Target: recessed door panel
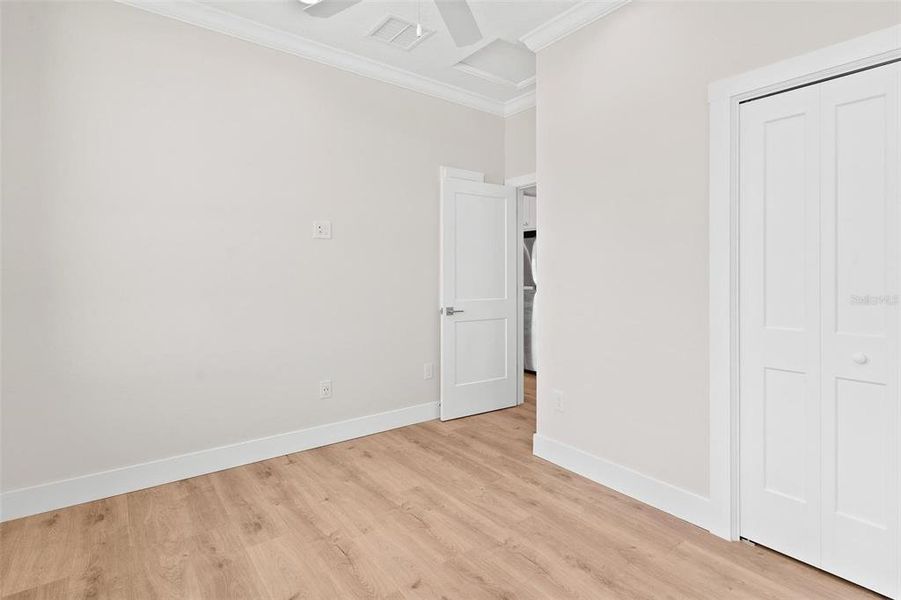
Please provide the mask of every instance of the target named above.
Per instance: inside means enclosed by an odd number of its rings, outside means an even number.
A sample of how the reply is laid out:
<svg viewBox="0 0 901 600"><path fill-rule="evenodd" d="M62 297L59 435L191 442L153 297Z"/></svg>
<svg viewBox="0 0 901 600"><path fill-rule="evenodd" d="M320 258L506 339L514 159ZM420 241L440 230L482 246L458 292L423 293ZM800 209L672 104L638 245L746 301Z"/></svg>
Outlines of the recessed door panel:
<svg viewBox="0 0 901 600"><path fill-rule="evenodd" d="M835 500L835 513L838 518L858 520L864 526L886 529L891 507L887 506L887 476L890 459L888 443L891 418L886 385L840 378L836 380L835 401L835 459L834 464Z"/></svg>
<svg viewBox="0 0 901 600"><path fill-rule="evenodd" d="M887 143L886 117L887 103L886 94L851 99L831 107L833 117L830 129L834 143L832 171L835 179L824 183L834 189L836 241L835 329L843 333L884 337L886 333L886 317L884 308L870 301L886 294L886 223L888 206L886 193Z"/></svg>
<svg viewBox="0 0 901 600"><path fill-rule="evenodd" d="M765 323L768 328L804 330L807 311L805 289L806 255L805 246L806 190L807 186L805 165L809 159L806 136L807 113L798 113L763 122L764 148L763 162L764 196L764 273Z"/></svg>
<svg viewBox="0 0 901 600"><path fill-rule="evenodd" d="M765 386L763 430L764 444L764 487L766 491L803 504L807 502L808 492L806 482L808 471L804 436L798 435L798 431L805 431L807 423L807 392L808 384L806 374L776 369L765 369Z"/></svg>
<svg viewBox="0 0 901 600"><path fill-rule="evenodd" d="M508 217L505 197L461 193L456 196L455 224L454 231L457 255L455 263L456 293L458 301L486 299L505 299L508 293L506 272L508 251L507 224Z"/></svg>
<svg viewBox="0 0 901 600"><path fill-rule="evenodd" d="M507 318L461 321L454 322L455 334L458 341L456 349L456 370L455 385L459 386L501 379L507 377Z"/></svg>

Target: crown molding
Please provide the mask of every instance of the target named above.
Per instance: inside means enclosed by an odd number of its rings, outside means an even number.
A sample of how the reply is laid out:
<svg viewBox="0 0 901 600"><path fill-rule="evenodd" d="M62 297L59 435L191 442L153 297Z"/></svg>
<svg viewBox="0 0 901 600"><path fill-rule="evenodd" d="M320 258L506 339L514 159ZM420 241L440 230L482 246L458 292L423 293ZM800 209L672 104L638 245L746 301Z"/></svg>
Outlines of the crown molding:
<svg viewBox="0 0 901 600"><path fill-rule="evenodd" d="M536 91L533 90L508 101L504 104L504 110L502 116L506 118L513 116L536 106Z"/></svg>
<svg viewBox="0 0 901 600"><path fill-rule="evenodd" d="M535 85L537 76L533 75L519 82L512 81L484 70L472 66L464 62L453 65L453 68L462 72L495 84L501 85L518 90L522 90Z"/></svg>
<svg viewBox="0 0 901 600"><path fill-rule="evenodd" d="M571 8L539 26L524 35L520 39L529 49L536 53L585 26L603 17L628 4L632 0L588 0L580 2Z"/></svg>
<svg viewBox="0 0 901 600"><path fill-rule="evenodd" d="M192 0L116 0L121 3L273 49L285 52L350 72L502 117L509 116L535 105L534 92L520 96L506 102L490 98L462 88L394 67L290 33L282 31Z"/></svg>

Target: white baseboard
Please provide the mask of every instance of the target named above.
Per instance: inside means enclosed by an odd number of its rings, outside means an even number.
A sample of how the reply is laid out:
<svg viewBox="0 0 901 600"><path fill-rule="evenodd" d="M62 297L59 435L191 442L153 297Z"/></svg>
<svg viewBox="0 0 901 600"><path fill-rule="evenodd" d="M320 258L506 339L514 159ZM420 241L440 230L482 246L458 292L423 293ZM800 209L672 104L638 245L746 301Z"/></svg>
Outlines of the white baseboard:
<svg viewBox="0 0 901 600"><path fill-rule="evenodd" d="M533 440L533 454L537 456L598 483L705 529L709 529L711 506L709 499L686 490L658 480L626 467L616 464L563 443L535 433Z"/></svg>
<svg viewBox="0 0 901 600"><path fill-rule="evenodd" d="M437 401L409 407L215 448L21 489L13 490L0 494L0 521L6 521L185 479L296 452L340 442L438 418L439 414Z"/></svg>

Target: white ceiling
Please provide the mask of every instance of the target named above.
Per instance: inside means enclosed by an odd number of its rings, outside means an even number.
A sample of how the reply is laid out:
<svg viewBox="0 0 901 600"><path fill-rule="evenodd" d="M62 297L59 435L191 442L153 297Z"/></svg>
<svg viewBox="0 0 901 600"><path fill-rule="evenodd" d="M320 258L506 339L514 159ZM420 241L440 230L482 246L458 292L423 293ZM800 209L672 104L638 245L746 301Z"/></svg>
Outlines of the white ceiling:
<svg viewBox="0 0 901 600"><path fill-rule="evenodd" d="M482 34L482 40L458 49L445 27L434 0L363 0L328 18L320 18L307 13L299 0L119 0L138 7L365 75L497 114L509 115L534 105L535 56L533 52L623 5L629 0L468 0ZM388 16L415 23L419 20L426 31L433 31L408 51L369 36Z"/></svg>

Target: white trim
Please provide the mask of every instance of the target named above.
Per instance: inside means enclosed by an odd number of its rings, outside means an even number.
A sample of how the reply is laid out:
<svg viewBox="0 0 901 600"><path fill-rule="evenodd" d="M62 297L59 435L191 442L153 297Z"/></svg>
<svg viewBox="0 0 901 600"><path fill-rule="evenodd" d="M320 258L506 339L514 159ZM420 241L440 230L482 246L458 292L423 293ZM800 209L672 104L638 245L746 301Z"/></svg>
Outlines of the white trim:
<svg viewBox="0 0 901 600"><path fill-rule="evenodd" d="M3 511L0 520L10 520L176 481L373 434L396 428L436 419L438 415L437 401L404 408L220 447L21 489L6 492L1 495Z"/></svg>
<svg viewBox="0 0 901 600"><path fill-rule="evenodd" d="M524 266L522 260L517 260L517 268L517 374L517 404L524 404L524 289ZM517 228L518 232L517 241L522 242L522 215L520 211L523 205L523 188L531 187L537 185L537 178L536 173L524 175L505 179L505 186L516 188Z"/></svg>
<svg viewBox="0 0 901 600"><path fill-rule="evenodd" d="M533 439L533 454L537 456L598 483L705 529L709 527L711 505L709 499L687 490L677 487L623 466L593 455L563 443L536 433Z"/></svg>
<svg viewBox="0 0 901 600"><path fill-rule="evenodd" d="M536 75L533 75L521 81L517 82L475 67L464 62L453 65L453 68L467 74L495 84L502 85L518 90L522 90L534 85L536 81Z"/></svg>
<svg viewBox="0 0 901 600"><path fill-rule="evenodd" d="M901 57L901 26L895 26L712 84L707 89L710 103L709 224L709 329L710 490L711 510L710 532L726 539L739 540L738 405L738 300L738 114L741 101L816 81Z"/></svg>
<svg viewBox="0 0 901 600"><path fill-rule="evenodd" d="M2 277L0 277L0 333L3 329L2 316L4 314L2 310ZM0 115L2 115L2 100L3 96L2 91L2 63L0 63ZM2 7L0 7L0 50L2 47ZM2 419L2 389L0 389L0 419ZM2 364L2 335L0 335L0 364ZM0 515L2 515L3 507L3 501L2 494L0 494ZM2 190L2 178L3 180L2 168L0 168L0 190ZM0 233L3 230L2 225L2 209L0 209ZM3 165L2 156L2 143L0 143L0 165ZM0 243L0 264L2 264L2 243ZM2 457L0 457L0 475L2 475ZM0 134L2 134L2 119L0 119ZM2 433L0 433L0 448L2 448ZM0 242L2 242L2 234L0 234ZM2 135L0 135L0 140L3 140ZM0 203L2 203L2 198L0 198Z"/></svg>
<svg viewBox="0 0 901 600"><path fill-rule="evenodd" d="M519 188L530 187L537 184L537 178L536 173L533 173L509 178L505 179L505 185L512 187Z"/></svg>
<svg viewBox="0 0 901 600"><path fill-rule="evenodd" d="M536 90L532 90L524 94L509 100L505 103L503 115L505 118L510 117L536 106Z"/></svg>
<svg viewBox="0 0 901 600"><path fill-rule="evenodd" d="M742 74L712 83L708 87L708 97L711 102L738 97L742 100L770 92L840 74L886 60L898 59L901 42L901 24L891 27Z"/></svg>
<svg viewBox="0 0 901 600"><path fill-rule="evenodd" d="M439 172L439 176L442 181L449 178L469 180L469 181L484 182L485 176L483 172L474 171L452 167L445 166L441 166Z"/></svg>
<svg viewBox="0 0 901 600"><path fill-rule="evenodd" d="M505 101L495 99L446 83L339 49L281 30L265 25L193 0L115 0L121 3L273 49L285 52L360 75L492 114L505 117L534 105L534 92Z"/></svg>
<svg viewBox="0 0 901 600"><path fill-rule="evenodd" d="M632 0L612 0L608 1L592 0L587 0L581 2L522 36L519 40L536 53L576 31L628 4Z"/></svg>

